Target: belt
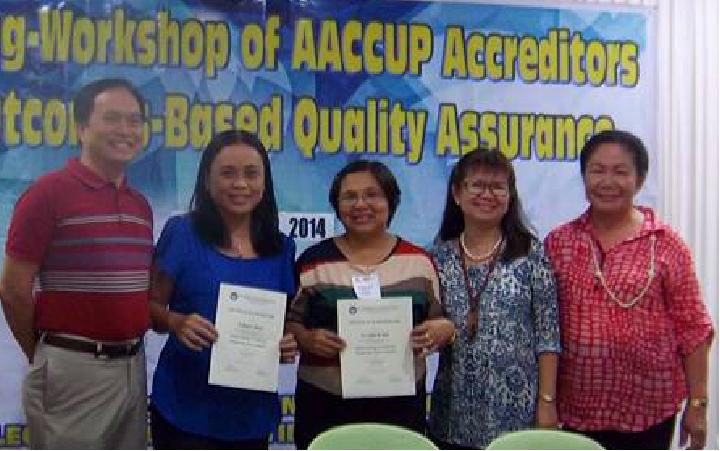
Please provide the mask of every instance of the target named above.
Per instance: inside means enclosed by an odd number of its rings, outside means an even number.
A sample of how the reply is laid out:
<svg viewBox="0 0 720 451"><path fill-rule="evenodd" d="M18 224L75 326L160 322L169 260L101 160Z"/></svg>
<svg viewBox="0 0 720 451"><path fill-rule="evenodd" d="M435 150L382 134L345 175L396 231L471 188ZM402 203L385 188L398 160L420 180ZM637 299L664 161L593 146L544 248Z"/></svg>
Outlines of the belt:
<svg viewBox="0 0 720 451"><path fill-rule="evenodd" d="M133 343L107 343L77 339L69 337L46 333L40 336L40 341L49 345L69 350L94 354L96 358L116 358L136 355L143 344L142 338Z"/></svg>

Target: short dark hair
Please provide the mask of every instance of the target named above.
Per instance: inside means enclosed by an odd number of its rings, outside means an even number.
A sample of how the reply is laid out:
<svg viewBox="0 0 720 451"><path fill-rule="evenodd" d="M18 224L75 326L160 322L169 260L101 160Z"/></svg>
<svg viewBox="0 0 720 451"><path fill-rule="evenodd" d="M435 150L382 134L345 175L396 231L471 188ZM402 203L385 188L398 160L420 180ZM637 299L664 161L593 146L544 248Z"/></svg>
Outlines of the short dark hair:
<svg viewBox="0 0 720 451"><path fill-rule="evenodd" d="M631 155L637 175L640 180L640 186L644 182L649 166L649 158L647 150L641 139L635 135L629 132L621 130L608 130L597 133L586 142L581 151L580 156L580 160L581 176L585 176L588 162L593 153L603 144L609 143L618 144L627 152Z"/></svg>
<svg viewBox="0 0 720 451"><path fill-rule="evenodd" d="M395 177L387 166L381 162L359 159L349 163L336 174L332 182L328 199L338 217L339 217L339 195L342 182L346 176L353 173L366 172L370 173L376 180L380 186L388 202L389 212L387 225L389 226L400 202L401 196L401 191Z"/></svg>
<svg viewBox="0 0 720 451"><path fill-rule="evenodd" d="M123 88L127 90L134 96L138 103L141 114L145 118L145 102L142 96L139 92L128 80L120 78L107 78L92 82L82 87L76 94L73 100L73 105L74 117L76 124L83 125L87 124L95 106L94 103L97 96L106 91L116 88Z"/></svg>
<svg viewBox="0 0 720 451"><path fill-rule="evenodd" d="M269 160L266 149L257 137L249 132L237 130L227 130L215 135L205 149L200 160L194 192L190 202L190 216L193 224L200 237L207 242L219 246L227 246L230 242L228 230L210 194L208 187L208 180L211 165L221 150L228 146L239 144L247 145L256 151L261 157L265 176L264 190L262 198L251 214L250 237L254 248L259 256L265 256L276 255L282 252L283 238L279 228L278 211L274 191Z"/></svg>
<svg viewBox="0 0 720 451"><path fill-rule="evenodd" d="M516 186L516 180L513 167L509 160L499 151L480 148L463 156L454 167L448 182L446 201L442 220L438 235L439 239L445 241L458 238L465 228L463 211L455 201L452 188L461 189L464 181L470 172L478 168L486 168L499 171L508 175L509 199L508 210L503 217L500 225L506 244L502 257L502 261L510 261L516 258L528 255L532 241L535 237L526 224L524 215Z"/></svg>

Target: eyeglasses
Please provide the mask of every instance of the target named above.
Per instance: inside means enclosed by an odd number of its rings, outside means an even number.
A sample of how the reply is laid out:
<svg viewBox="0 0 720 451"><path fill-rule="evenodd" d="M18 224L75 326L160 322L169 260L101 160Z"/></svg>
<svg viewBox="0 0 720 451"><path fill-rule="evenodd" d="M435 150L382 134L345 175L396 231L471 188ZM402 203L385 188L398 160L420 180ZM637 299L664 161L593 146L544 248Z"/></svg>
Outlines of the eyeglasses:
<svg viewBox="0 0 720 451"><path fill-rule="evenodd" d="M119 127L123 121L131 128L142 128L144 121L144 116L140 113L123 114L118 112L108 112L101 116L103 122L110 126L115 126Z"/></svg>
<svg viewBox="0 0 720 451"><path fill-rule="evenodd" d="M464 183L465 190L472 195L480 195L484 193L486 189L492 196L500 198L505 197L509 194L509 188L507 185L499 183L489 183L479 180L470 181L466 180Z"/></svg>
<svg viewBox="0 0 720 451"><path fill-rule="evenodd" d="M345 206L355 206L361 198L365 203L375 205L385 201L386 197L382 191L371 190L360 193L354 192L347 192L340 195L338 199L339 203Z"/></svg>

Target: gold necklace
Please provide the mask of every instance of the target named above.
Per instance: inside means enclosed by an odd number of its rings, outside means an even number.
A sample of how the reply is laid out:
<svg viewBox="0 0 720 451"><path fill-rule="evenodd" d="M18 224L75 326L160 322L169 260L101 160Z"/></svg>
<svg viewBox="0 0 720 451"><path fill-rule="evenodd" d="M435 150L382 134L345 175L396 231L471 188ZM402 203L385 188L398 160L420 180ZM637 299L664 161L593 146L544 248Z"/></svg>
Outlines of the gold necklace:
<svg viewBox="0 0 720 451"><path fill-rule="evenodd" d="M479 261L486 260L495 254L502 241L502 233L501 235L491 250L487 254L479 256L473 254L469 252L468 248L465 243L465 235L463 231L460 236L459 242L466 256L473 260Z"/></svg>
<svg viewBox="0 0 720 451"><path fill-rule="evenodd" d="M655 274L655 252L656 236L653 234L650 235L650 258L649 267L647 273L647 281L644 287L639 294L629 301L625 302L620 300L610 289L603 274L598 261L592 240L589 233L586 238L590 246L590 253L591 253L595 269L595 276L600 282L606 292L613 301L619 306L623 308L629 308L634 306L639 300L643 298L649 289Z"/></svg>

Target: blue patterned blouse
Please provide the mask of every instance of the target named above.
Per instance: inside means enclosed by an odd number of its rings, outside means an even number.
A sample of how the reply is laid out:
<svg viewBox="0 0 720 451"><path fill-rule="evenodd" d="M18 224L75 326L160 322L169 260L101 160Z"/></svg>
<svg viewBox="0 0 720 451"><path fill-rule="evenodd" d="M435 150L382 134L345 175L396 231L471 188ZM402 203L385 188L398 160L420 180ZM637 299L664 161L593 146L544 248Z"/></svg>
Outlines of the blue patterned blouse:
<svg viewBox="0 0 720 451"><path fill-rule="evenodd" d="M438 372L434 385L429 425L430 433L445 442L482 449L503 432L527 428L534 426L538 393L538 356L544 352L560 352L558 313L555 282L541 243L533 239L529 255L507 262L498 261L479 303L477 334L471 342L466 325L469 303L457 240L440 243L431 251L438 268L444 309L448 318L457 326L458 334L455 343L441 351ZM468 266L470 282L476 292L488 269L488 264Z"/></svg>

